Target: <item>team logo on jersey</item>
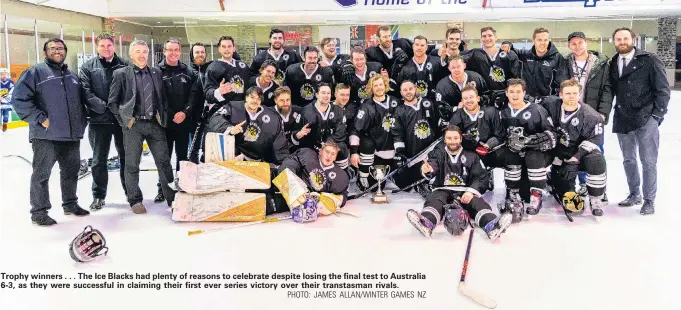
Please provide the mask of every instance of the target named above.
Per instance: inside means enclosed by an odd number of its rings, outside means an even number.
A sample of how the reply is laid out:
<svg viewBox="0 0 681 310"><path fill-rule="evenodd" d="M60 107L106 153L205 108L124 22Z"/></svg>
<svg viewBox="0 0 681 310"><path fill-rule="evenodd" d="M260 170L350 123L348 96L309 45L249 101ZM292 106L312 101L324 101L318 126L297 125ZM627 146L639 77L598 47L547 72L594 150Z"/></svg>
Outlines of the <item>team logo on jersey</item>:
<svg viewBox="0 0 681 310"><path fill-rule="evenodd" d="M575 118L573 118L571 122L572 125L574 126L578 126L579 124L579 119Z"/></svg>
<svg viewBox="0 0 681 310"><path fill-rule="evenodd" d="M383 119L382 124L382 128L387 132L389 132L394 123L394 118L393 118L389 116L385 116Z"/></svg>
<svg viewBox="0 0 681 310"><path fill-rule="evenodd" d="M242 62L239 62L239 66L243 69L246 68L246 64Z"/></svg>
<svg viewBox="0 0 681 310"><path fill-rule="evenodd" d="M545 66L550 67L551 66L549 62L545 60L542 65Z"/></svg>
<svg viewBox="0 0 681 310"><path fill-rule="evenodd" d="M372 77L377 74L376 73L375 71L371 71L369 74L369 77Z"/></svg>
<svg viewBox="0 0 681 310"><path fill-rule="evenodd" d="M181 81L182 83L186 83L186 79L183 77L181 77Z"/></svg>
<svg viewBox="0 0 681 310"><path fill-rule="evenodd" d="M319 82L320 81L322 80L322 76L319 74L318 73L315 77L315 80Z"/></svg>
<svg viewBox="0 0 681 310"><path fill-rule="evenodd" d="M481 118L484 116L484 111L480 110L478 113L478 116L476 117Z"/></svg>
<svg viewBox="0 0 681 310"><path fill-rule="evenodd" d="M245 84L243 79L239 76L234 76L233 78L232 76L231 82L233 83L233 87L232 89L234 93L238 93L239 94L244 93L244 86Z"/></svg>
<svg viewBox="0 0 681 310"><path fill-rule="evenodd" d="M453 173L449 173L446 175L444 185L453 185L455 186L462 185L464 184L463 179L459 174L455 173L451 172Z"/></svg>
<svg viewBox="0 0 681 310"><path fill-rule="evenodd" d="M366 90L366 85L362 85L358 90L358 95L362 100L369 99L370 96L369 95Z"/></svg>
<svg viewBox="0 0 681 310"><path fill-rule="evenodd" d="M324 188L323 187L326 182L326 177L320 169L317 168L312 170L309 174L309 178L310 184L316 191L320 191Z"/></svg>
<svg viewBox="0 0 681 310"><path fill-rule="evenodd" d="M271 92L269 92L268 95L268 99L272 99L274 94Z"/></svg>
<svg viewBox="0 0 681 310"><path fill-rule="evenodd" d="M258 138L261 130L259 126L256 125L258 124L253 123L249 123L249 124L244 132L244 140L250 142L255 142Z"/></svg>
<svg viewBox="0 0 681 310"><path fill-rule="evenodd" d="M427 70L431 70L432 69L432 65L429 61L427 64L426 62L426 68Z"/></svg>
<svg viewBox="0 0 681 310"><path fill-rule="evenodd" d="M528 120L531 118L531 114L528 110L527 112L523 113L523 119Z"/></svg>
<svg viewBox="0 0 681 310"><path fill-rule="evenodd" d="M431 102L428 100L423 100L424 101L422 103L423 107L427 108L431 106Z"/></svg>
<svg viewBox="0 0 681 310"><path fill-rule="evenodd" d="M417 138L421 139L425 139L431 135L431 131L428 122L424 120L420 120L415 124L414 129L414 134Z"/></svg>
<svg viewBox="0 0 681 310"><path fill-rule="evenodd" d="M262 117L262 121L265 123L269 123L270 122L270 118L269 115L265 115Z"/></svg>
<svg viewBox="0 0 681 310"><path fill-rule="evenodd" d="M337 176L335 172L333 172L333 171L328 174L329 179L334 180L336 177Z"/></svg>
<svg viewBox="0 0 681 310"><path fill-rule="evenodd" d="M223 107L220 108L216 113L220 115L224 115L223 116L227 114L227 108L223 106Z"/></svg>
<svg viewBox="0 0 681 310"><path fill-rule="evenodd" d="M294 112L293 115L296 122L296 123L300 123L301 115L296 112Z"/></svg>
<svg viewBox="0 0 681 310"><path fill-rule="evenodd" d="M333 119L335 115L334 112L330 112L329 117L329 119Z"/></svg>
<svg viewBox="0 0 681 310"><path fill-rule="evenodd" d="M284 61L288 61L289 57L289 56L288 54L284 54L282 57L282 58Z"/></svg>
<svg viewBox="0 0 681 310"><path fill-rule="evenodd" d="M315 97L314 96L315 91L313 86L308 83L306 83L302 85L300 89L300 93L301 97L305 100L311 100Z"/></svg>
<svg viewBox="0 0 681 310"><path fill-rule="evenodd" d="M427 94L428 90L428 86L426 82L422 80L418 80L416 83L416 89L417 95L421 97L425 97Z"/></svg>
<svg viewBox="0 0 681 310"><path fill-rule="evenodd" d="M340 59L339 60L338 58L337 63L339 66L342 62L342 60Z"/></svg>
<svg viewBox="0 0 681 310"><path fill-rule="evenodd" d="M564 129L560 127L558 127L558 130L561 132L560 137L558 142L563 145L567 147L569 147L570 140L570 136L568 132Z"/></svg>
<svg viewBox="0 0 681 310"><path fill-rule="evenodd" d="M501 58L505 58L507 55L507 53L503 51L499 53L499 57Z"/></svg>
<svg viewBox="0 0 681 310"><path fill-rule="evenodd" d="M460 156L460 160L462 164L465 164L467 162L467 158L464 156ZM464 175L466 174L465 169L464 167ZM476 134L477 136L477 132L476 130Z"/></svg>
<svg viewBox="0 0 681 310"><path fill-rule="evenodd" d="M492 79L493 80L497 82L503 82L506 80L504 71L501 67L494 65L493 65L490 70L490 74L489 75Z"/></svg>
<svg viewBox="0 0 681 310"><path fill-rule="evenodd" d="M274 80L278 85L282 85L283 80L284 82L285 76L283 71L278 69L276 73L275 74Z"/></svg>
<svg viewBox="0 0 681 310"><path fill-rule="evenodd" d="M357 115L357 119L362 119L365 113L363 110L360 110Z"/></svg>
<svg viewBox="0 0 681 310"><path fill-rule="evenodd" d="M477 88L477 85L475 81L472 81L467 84L470 85L473 87Z"/></svg>
<svg viewBox="0 0 681 310"><path fill-rule="evenodd" d="M391 100L391 106L393 107L397 107L398 103L398 102L393 100L392 102Z"/></svg>

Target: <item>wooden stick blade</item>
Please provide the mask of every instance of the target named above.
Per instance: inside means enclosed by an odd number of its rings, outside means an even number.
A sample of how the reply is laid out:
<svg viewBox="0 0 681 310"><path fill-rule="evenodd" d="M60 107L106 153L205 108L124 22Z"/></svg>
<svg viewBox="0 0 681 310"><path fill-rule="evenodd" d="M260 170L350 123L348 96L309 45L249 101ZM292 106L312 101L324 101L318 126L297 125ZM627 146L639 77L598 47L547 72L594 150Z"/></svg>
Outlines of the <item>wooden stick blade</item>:
<svg viewBox="0 0 681 310"><path fill-rule="evenodd" d="M492 309L496 308L497 304L494 300L491 299L481 295L476 292L473 291L466 287L462 281L459 285L459 290L461 294L471 299L477 303L487 308Z"/></svg>

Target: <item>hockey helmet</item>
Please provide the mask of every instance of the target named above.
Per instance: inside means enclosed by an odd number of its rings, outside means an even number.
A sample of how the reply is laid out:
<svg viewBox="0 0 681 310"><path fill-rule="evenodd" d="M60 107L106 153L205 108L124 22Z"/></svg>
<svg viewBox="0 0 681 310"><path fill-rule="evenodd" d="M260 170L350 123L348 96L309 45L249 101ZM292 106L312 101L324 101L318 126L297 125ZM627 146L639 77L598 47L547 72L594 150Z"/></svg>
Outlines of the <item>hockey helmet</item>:
<svg viewBox="0 0 681 310"><path fill-rule="evenodd" d="M71 257L78 262L88 262L93 260L98 256L108 254L108 249L106 246L106 241L101 232L88 225L80 234L75 237L69 246L69 252Z"/></svg>
<svg viewBox="0 0 681 310"><path fill-rule="evenodd" d="M563 196L562 200L562 204L566 209L572 213L581 214L584 210L584 202L581 196L575 192L566 192Z"/></svg>

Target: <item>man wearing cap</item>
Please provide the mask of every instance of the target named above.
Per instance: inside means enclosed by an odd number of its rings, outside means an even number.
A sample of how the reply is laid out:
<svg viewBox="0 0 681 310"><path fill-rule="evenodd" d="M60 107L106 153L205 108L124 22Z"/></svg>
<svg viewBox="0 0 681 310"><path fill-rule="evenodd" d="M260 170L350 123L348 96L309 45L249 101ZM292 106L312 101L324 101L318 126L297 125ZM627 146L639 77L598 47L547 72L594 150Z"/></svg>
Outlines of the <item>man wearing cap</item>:
<svg viewBox="0 0 681 310"><path fill-rule="evenodd" d="M598 54L598 52L587 50L587 41L584 32L573 32L568 37L568 45L570 52L566 57L566 61L570 78L578 81L581 85L580 104L586 104L590 106L601 115L604 124L607 124L612 107L613 98L610 80L609 67L609 60L607 56ZM580 173L579 176L580 187L578 191L579 195L586 195L586 181L584 173ZM604 203L607 203L607 194L603 196ZM602 153L605 152L601 143L599 147Z"/></svg>

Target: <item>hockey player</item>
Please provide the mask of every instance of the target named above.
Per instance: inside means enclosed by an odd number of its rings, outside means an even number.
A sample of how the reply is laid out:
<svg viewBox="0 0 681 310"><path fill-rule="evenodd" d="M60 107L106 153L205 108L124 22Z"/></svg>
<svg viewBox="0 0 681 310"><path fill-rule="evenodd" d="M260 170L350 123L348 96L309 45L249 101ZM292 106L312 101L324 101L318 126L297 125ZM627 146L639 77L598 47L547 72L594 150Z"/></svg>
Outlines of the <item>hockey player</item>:
<svg viewBox="0 0 681 310"><path fill-rule="evenodd" d="M304 57L304 63L290 65L286 70L286 81L283 83L290 88L292 92L292 104L304 107L315 101L315 97L320 83L325 83L330 85L334 83L333 70L328 67L323 67L318 64L319 50L313 46L309 46L305 48L303 55Z"/></svg>
<svg viewBox="0 0 681 310"><path fill-rule="evenodd" d="M325 67L331 68L334 74L334 82L338 82L342 81L342 69L343 65L349 61L349 55L343 54L337 54L336 44L335 39L327 37L321 40L321 48L322 52L321 59L319 62L320 66Z"/></svg>
<svg viewBox="0 0 681 310"><path fill-rule="evenodd" d="M555 157L551 171L551 183L556 197L561 202L566 193L575 191L575 179L579 171L586 171L586 183L592 215L597 216L602 216L602 198L607 180L605 159L599 147L603 140L604 127L601 115L588 105L579 103L581 90L581 85L577 80L569 79L560 84L560 98L553 96L546 98L543 103L556 127L556 134L559 138L553 153Z"/></svg>
<svg viewBox="0 0 681 310"><path fill-rule="evenodd" d="M401 94L403 99L402 103L395 110L395 122L391 131L394 141L395 157L398 167L406 163L407 159L416 155L425 149L439 137L438 130L438 125L440 118L435 105L430 99L417 96L416 84L408 79L401 84ZM394 181L395 185L402 189L411 184L418 181L422 178L419 165L405 168L394 176ZM421 184L416 188L424 197L428 193L427 188L427 184Z"/></svg>
<svg viewBox="0 0 681 310"><path fill-rule="evenodd" d="M536 100L539 100L546 96L558 94L558 90L561 82L569 78L566 61L550 40L548 28L536 28L533 34L533 47L529 50L518 50L518 58L522 64L522 78L527 82L527 93Z"/></svg>
<svg viewBox="0 0 681 310"><path fill-rule="evenodd" d="M462 56L452 56L449 61L448 67L450 75L440 80L435 87L435 100L439 106L441 115L444 120L448 120L451 116L454 107L461 108L462 96L462 90L466 85L471 84L477 91L478 95L486 95L488 89L484 78L475 72L466 70L466 65Z"/></svg>
<svg viewBox="0 0 681 310"><path fill-rule="evenodd" d="M542 198L546 184L547 173L546 168L550 163L552 158L550 152L556 146L556 140L554 132L554 126L546 110L541 106L533 102L524 101L526 85L522 79L510 79L506 93L509 103L501 112L502 123L507 130L507 147L510 151L506 157L505 176L507 191L505 206L503 212L512 212L514 223L522 221L523 203L520 196L522 170L526 170L529 181L530 203L526 209L527 215L536 215L542 207Z"/></svg>
<svg viewBox="0 0 681 310"><path fill-rule="evenodd" d="M351 57L351 62L343 65L342 72L342 82L350 86L350 100L360 105L365 100L372 97L366 92L368 80L375 75L383 73L385 76L389 78L389 76L385 70L382 70L381 64L376 62L367 62L365 50L361 47L358 46L353 48L350 55Z"/></svg>
<svg viewBox="0 0 681 310"><path fill-rule="evenodd" d="M268 60L262 63L260 70L260 75L251 77L249 85L259 87L263 93L262 105L268 107L273 107L275 104L275 100L274 98L276 89L280 86L273 81L273 80L277 70L276 64L273 60Z"/></svg>
<svg viewBox="0 0 681 310"><path fill-rule="evenodd" d="M416 84L417 96L427 98L433 100L435 99L434 91L437 84L441 79L447 75L446 65L440 57L427 55L427 50L428 42L426 37L420 35L415 37L413 46L414 56L410 60L403 64L397 63L393 65L393 72L391 75L395 80L397 86L401 85L404 80L411 80Z"/></svg>
<svg viewBox="0 0 681 310"><path fill-rule="evenodd" d="M491 90L496 91L504 91L506 88L506 81L513 78L519 78L521 74L521 65L515 52L505 52L499 49L496 45L496 30L491 27L483 27L481 30L481 37L482 47L465 51L462 54L466 62L467 69L476 72L485 78L487 87Z"/></svg>
<svg viewBox="0 0 681 310"><path fill-rule="evenodd" d="M476 152L481 158L486 167L504 168L508 149L503 147L506 135L506 131L502 123L499 111L495 108L491 106L479 106L480 98L474 85L469 84L463 87L461 91L462 95L462 108L455 110L448 124L458 126L463 132L463 137L462 146L465 150Z"/></svg>
<svg viewBox="0 0 681 310"><path fill-rule="evenodd" d="M302 123L302 108L291 104L291 91L286 85L281 87L278 87L274 94L275 107L271 108L281 117L283 126L284 136L287 142L290 153L293 153L297 148L292 139L291 140L291 135L295 127L295 123Z"/></svg>
<svg viewBox="0 0 681 310"><path fill-rule="evenodd" d="M229 36L223 36L218 40L219 50L221 57L218 61L212 62L207 69L204 90L206 100L211 104L224 104L231 101L241 101L245 100L244 91L250 87L246 84L250 81L250 76L248 68L246 64L233 58L235 47L233 38Z"/></svg>
<svg viewBox="0 0 681 310"><path fill-rule="evenodd" d="M350 136L351 164L358 169L358 186L362 191L378 182L369 174L369 167L375 164L391 166L391 170L395 168L394 158L395 154L393 138L391 132L394 122L394 113L398 105L399 99L386 94L390 82L385 76L378 74L369 79L367 92L371 95L371 99L367 99L362 103L355 119L353 134Z"/></svg>
<svg viewBox="0 0 681 310"><path fill-rule="evenodd" d="M347 136L347 132L343 108L336 105L331 104L331 86L325 83L320 83L318 87L318 91L316 95L317 101L303 108L303 117L301 122L297 122L291 136L292 142L300 148L310 148L319 151L325 141L332 141L337 144L339 151L336 163L341 169L346 169L348 165L349 150L345 142Z"/></svg>
<svg viewBox="0 0 681 310"><path fill-rule="evenodd" d="M319 153L307 148L299 149L285 160L278 168L278 173L282 173L284 170L288 169L303 180L307 186L307 189L317 196L331 199L323 199L318 203L333 203L336 210L342 208L345 204L347 200L347 190L349 186L349 180L347 174L339 167L335 164L339 150L338 146L333 141L328 141L323 144ZM273 194L267 204L266 214L270 214L289 211L289 207L283 197L277 194Z"/></svg>
<svg viewBox="0 0 681 310"><path fill-rule="evenodd" d="M343 109L345 117L348 130L348 136L354 125L354 120L359 108L359 103L350 100L350 93L351 89L348 85L341 83L337 83L335 89L335 100L333 104Z"/></svg>
<svg viewBox="0 0 681 310"><path fill-rule="evenodd" d="M275 61L277 65L277 71L274 80L278 85L282 85L286 77L285 72L289 66L303 61L299 54L293 50L287 50L283 47L284 41L284 33L281 29L275 28L270 31L269 38L270 48L266 51L261 52L254 57L251 64L250 69L252 75L257 75L262 63L269 59Z"/></svg>
<svg viewBox="0 0 681 310"><path fill-rule="evenodd" d="M412 42L403 38L393 40L390 26L380 26L376 32L377 39L379 40L379 45L370 47L366 51L367 61L377 62L381 64L383 72L389 74L394 83L395 76L392 75L394 63L403 64L413 57L414 55L412 47ZM399 89L395 92L399 93Z"/></svg>
<svg viewBox="0 0 681 310"><path fill-rule="evenodd" d="M473 223L484 230L492 241L498 238L511 224L512 216L507 213L497 217L492 211L488 203L483 200L482 194L486 193L489 175L475 152L465 151L461 146L461 130L457 127L449 124L444 133L445 146L434 150L429 155L428 160L421 165L422 175L434 178L432 184L434 188L433 192L429 194L420 213L412 209L408 210L407 217L410 223L426 237L430 237L435 226L442 222L449 233L453 235L459 235L466 230L472 217Z"/></svg>
<svg viewBox="0 0 681 310"><path fill-rule="evenodd" d="M464 50L465 42L462 41L462 33L461 29L457 28L448 28L446 32L445 40L446 40L440 49L433 49L430 54L431 56L440 57L443 61L444 64L448 63L451 57L459 55Z"/></svg>
<svg viewBox="0 0 681 310"><path fill-rule="evenodd" d="M207 132L216 132L235 135L235 148L237 159L251 161L263 161L279 165L286 157L290 155L282 126L282 121L279 114L270 109L261 106L262 91L257 87L251 87L246 92L246 101L233 101L223 105L211 116L206 127Z"/></svg>

